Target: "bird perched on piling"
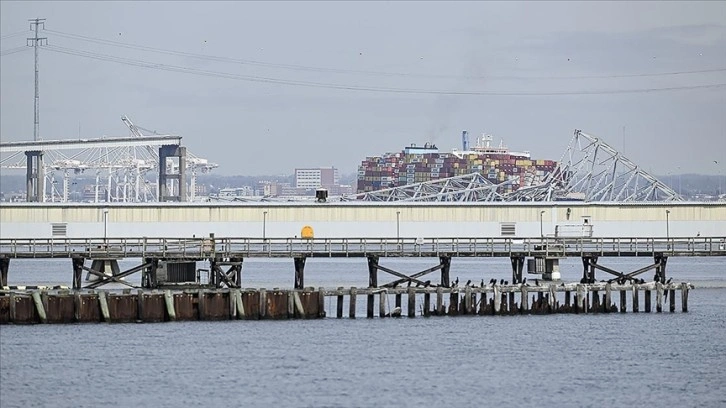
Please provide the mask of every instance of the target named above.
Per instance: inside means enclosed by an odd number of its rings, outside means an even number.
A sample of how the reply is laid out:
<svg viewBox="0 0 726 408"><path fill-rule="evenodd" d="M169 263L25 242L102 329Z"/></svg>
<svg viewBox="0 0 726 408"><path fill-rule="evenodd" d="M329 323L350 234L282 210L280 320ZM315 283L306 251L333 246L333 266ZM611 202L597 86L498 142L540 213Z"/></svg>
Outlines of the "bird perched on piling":
<svg viewBox="0 0 726 408"><path fill-rule="evenodd" d="M485 285L484 280L483 278L481 281L481 283L480 287L484 288Z"/></svg>
<svg viewBox="0 0 726 408"><path fill-rule="evenodd" d="M527 278L526 277L522 280L522 284L524 285L528 284L525 282L527 282Z"/></svg>
<svg viewBox="0 0 726 408"><path fill-rule="evenodd" d="M501 279L500 281L500 285L504 285L504 279Z"/></svg>
<svg viewBox="0 0 726 408"><path fill-rule="evenodd" d="M670 278L666 281L666 284L670 284L672 281L672 277Z"/></svg>
<svg viewBox="0 0 726 408"><path fill-rule="evenodd" d="M421 282L420 281L416 283L416 287L421 287Z"/></svg>
<svg viewBox="0 0 726 408"><path fill-rule="evenodd" d="M471 286L471 279L469 279L466 283L465 285L466 287Z"/></svg>
<svg viewBox="0 0 726 408"><path fill-rule="evenodd" d="M408 280L407 287L410 287L412 282L411 280Z"/></svg>
<svg viewBox="0 0 726 408"><path fill-rule="evenodd" d="M510 283L508 281L504 281L504 285L508 285Z"/></svg>
<svg viewBox="0 0 726 408"><path fill-rule="evenodd" d="M496 285L496 279L491 279L489 283L489 284L493 286Z"/></svg>
<svg viewBox="0 0 726 408"><path fill-rule="evenodd" d="M459 280L458 276L454 282L452 287L458 287Z"/></svg>
<svg viewBox="0 0 726 408"><path fill-rule="evenodd" d="M430 287L431 283L430 279L429 281L428 279L426 282L425 280L424 287Z"/></svg>
<svg viewBox="0 0 726 408"><path fill-rule="evenodd" d="M535 279L535 284L536 286L540 286L539 281L538 279Z"/></svg>

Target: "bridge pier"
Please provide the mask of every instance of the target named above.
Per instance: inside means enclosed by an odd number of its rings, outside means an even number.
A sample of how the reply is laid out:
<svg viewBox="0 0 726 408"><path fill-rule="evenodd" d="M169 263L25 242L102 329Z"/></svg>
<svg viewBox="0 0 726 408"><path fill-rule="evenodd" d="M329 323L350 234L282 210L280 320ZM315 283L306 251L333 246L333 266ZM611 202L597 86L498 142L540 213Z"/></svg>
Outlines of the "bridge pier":
<svg viewBox="0 0 726 408"><path fill-rule="evenodd" d="M306 259L306 257L294 257L294 264L295 271L294 288L297 289L304 289L304 270Z"/></svg>
<svg viewBox="0 0 726 408"><path fill-rule="evenodd" d="M523 277L523 269L525 257L520 255L512 256L511 255L510 260L512 268L512 284L522 283Z"/></svg>

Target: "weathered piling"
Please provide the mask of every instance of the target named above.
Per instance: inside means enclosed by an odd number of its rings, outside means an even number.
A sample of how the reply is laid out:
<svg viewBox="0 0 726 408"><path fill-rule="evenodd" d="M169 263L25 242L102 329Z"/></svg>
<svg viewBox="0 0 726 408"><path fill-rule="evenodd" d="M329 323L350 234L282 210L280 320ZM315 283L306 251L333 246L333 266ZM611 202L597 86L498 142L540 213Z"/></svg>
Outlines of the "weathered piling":
<svg viewBox="0 0 726 408"><path fill-rule="evenodd" d="M638 303L640 291L644 292L644 312L652 311L652 295L655 290L656 311L662 311L663 303L668 302L670 311L675 313L676 291L681 290L682 311L688 312L689 284L664 284L659 282L645 284L542 284L530 287L525 284L487 286L483 287L468 286L461 288L425 287L345 289L341 287L329 290L323 288L285 289L200 289L175 291L139 290L108 291L96 290L70 292L66 290L51 291L35 287L27 289L0 290L0 323L18 323L125 322L160 322L178 320L312 319L325 317L325 297L336 299L335 318L343 318L346 295L349 300L348 317L356 318L356 295L373 296L378 310L377 317L401 316L401 306L390 307L391 296L398 298L407 296L406 315L410 317L440 315L445 315L447 307L443 297L449 294L448 315L502 315L521 314L626 312L628 290L632 290L632 310L637 313L641 308ZM612 291L619 292L620 308L613 303ZM564 303L559 300L560 292L564 292ZM431 304L436 292L436 305ZM417 305L419 295L423 303Z"/></svg>
<svg viewBox="0 0 726 408"><path fill-rule="evenodd" d="M355 287L352 287L350 290L349 301L350 305L349 306L349 318L354 319L356 316L356 301L357 291Z"/></svg>

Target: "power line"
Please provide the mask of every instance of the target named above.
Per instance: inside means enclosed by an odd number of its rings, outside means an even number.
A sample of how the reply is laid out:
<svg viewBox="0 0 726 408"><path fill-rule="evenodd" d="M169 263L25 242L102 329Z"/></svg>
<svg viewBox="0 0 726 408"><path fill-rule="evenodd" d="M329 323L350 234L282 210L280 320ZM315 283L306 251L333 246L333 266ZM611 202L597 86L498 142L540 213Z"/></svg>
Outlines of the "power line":
<svg viewBox="0 0 726 408"><path fill-rule="evenodd" d="M0 36L0 40L2 40L13 37L28 33L27 32L27 30L23 30L18 32L7 34Z"/></svg>
<svg viewBox="0 0 726 408"><path fill-rule="evenodd" d="M542 92L508 92L486 91L466 91L378 87L338 84L304 81L245 75L205 70L168 64L155 63L141 60L133 59L50 45L45 48L53 52L145 68L203 76L261 83L267 83L318 88L374 92L408 94L470 95L489 96L554 96L624 94L658 92L720 88L726 86L726 83L722 83L699 85L650 88L606 90L560 91Z"/></svg>
<svg viewBox="0 0 726 408"><path fill-rule="evenodd" d="M16 47L9 49L0 51L0 56L5 56L20 52L29 50L30 49L26 46L18 46L20 47Z"/></svg>
<svg viewBox="0 0 726 408"><path fill-rule="evenodd" d="M581 79L605 79L672 76L720 72L726 72L726 67L708 69L675 71L652 73L641 73L598 75L564 76L530 76L464 75L428 74L356 70L306 66L302 65L271 63L261 61L223 57L191 53L138 45L52 30L45 31L67 38L126 48L177 56L181 56L211 61L260 66L300 71L306 71L330 73L371 75L386 76L433 78L474 79L509 79L532 80Z"/></svg>

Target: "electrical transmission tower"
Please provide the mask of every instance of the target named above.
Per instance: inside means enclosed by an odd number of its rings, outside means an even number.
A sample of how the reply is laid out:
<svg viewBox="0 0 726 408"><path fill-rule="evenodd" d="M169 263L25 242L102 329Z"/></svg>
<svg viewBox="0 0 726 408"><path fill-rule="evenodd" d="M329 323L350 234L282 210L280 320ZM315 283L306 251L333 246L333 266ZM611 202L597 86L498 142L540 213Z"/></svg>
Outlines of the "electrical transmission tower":
<svg viewBox="0 0 726 408"><path fill-rule="evenodd" d="M29 20L32 31L34 28L35 36L32 38L27 38L27 46L34 46L35 74L35 85L34 108L34 141L39 140L39 69L38 58L39 54L38 49L41 44L42 46L44 41L47 46L47 37L38 37L39 26L44 27L44 22L46 19L35 18Z"/></svg>

